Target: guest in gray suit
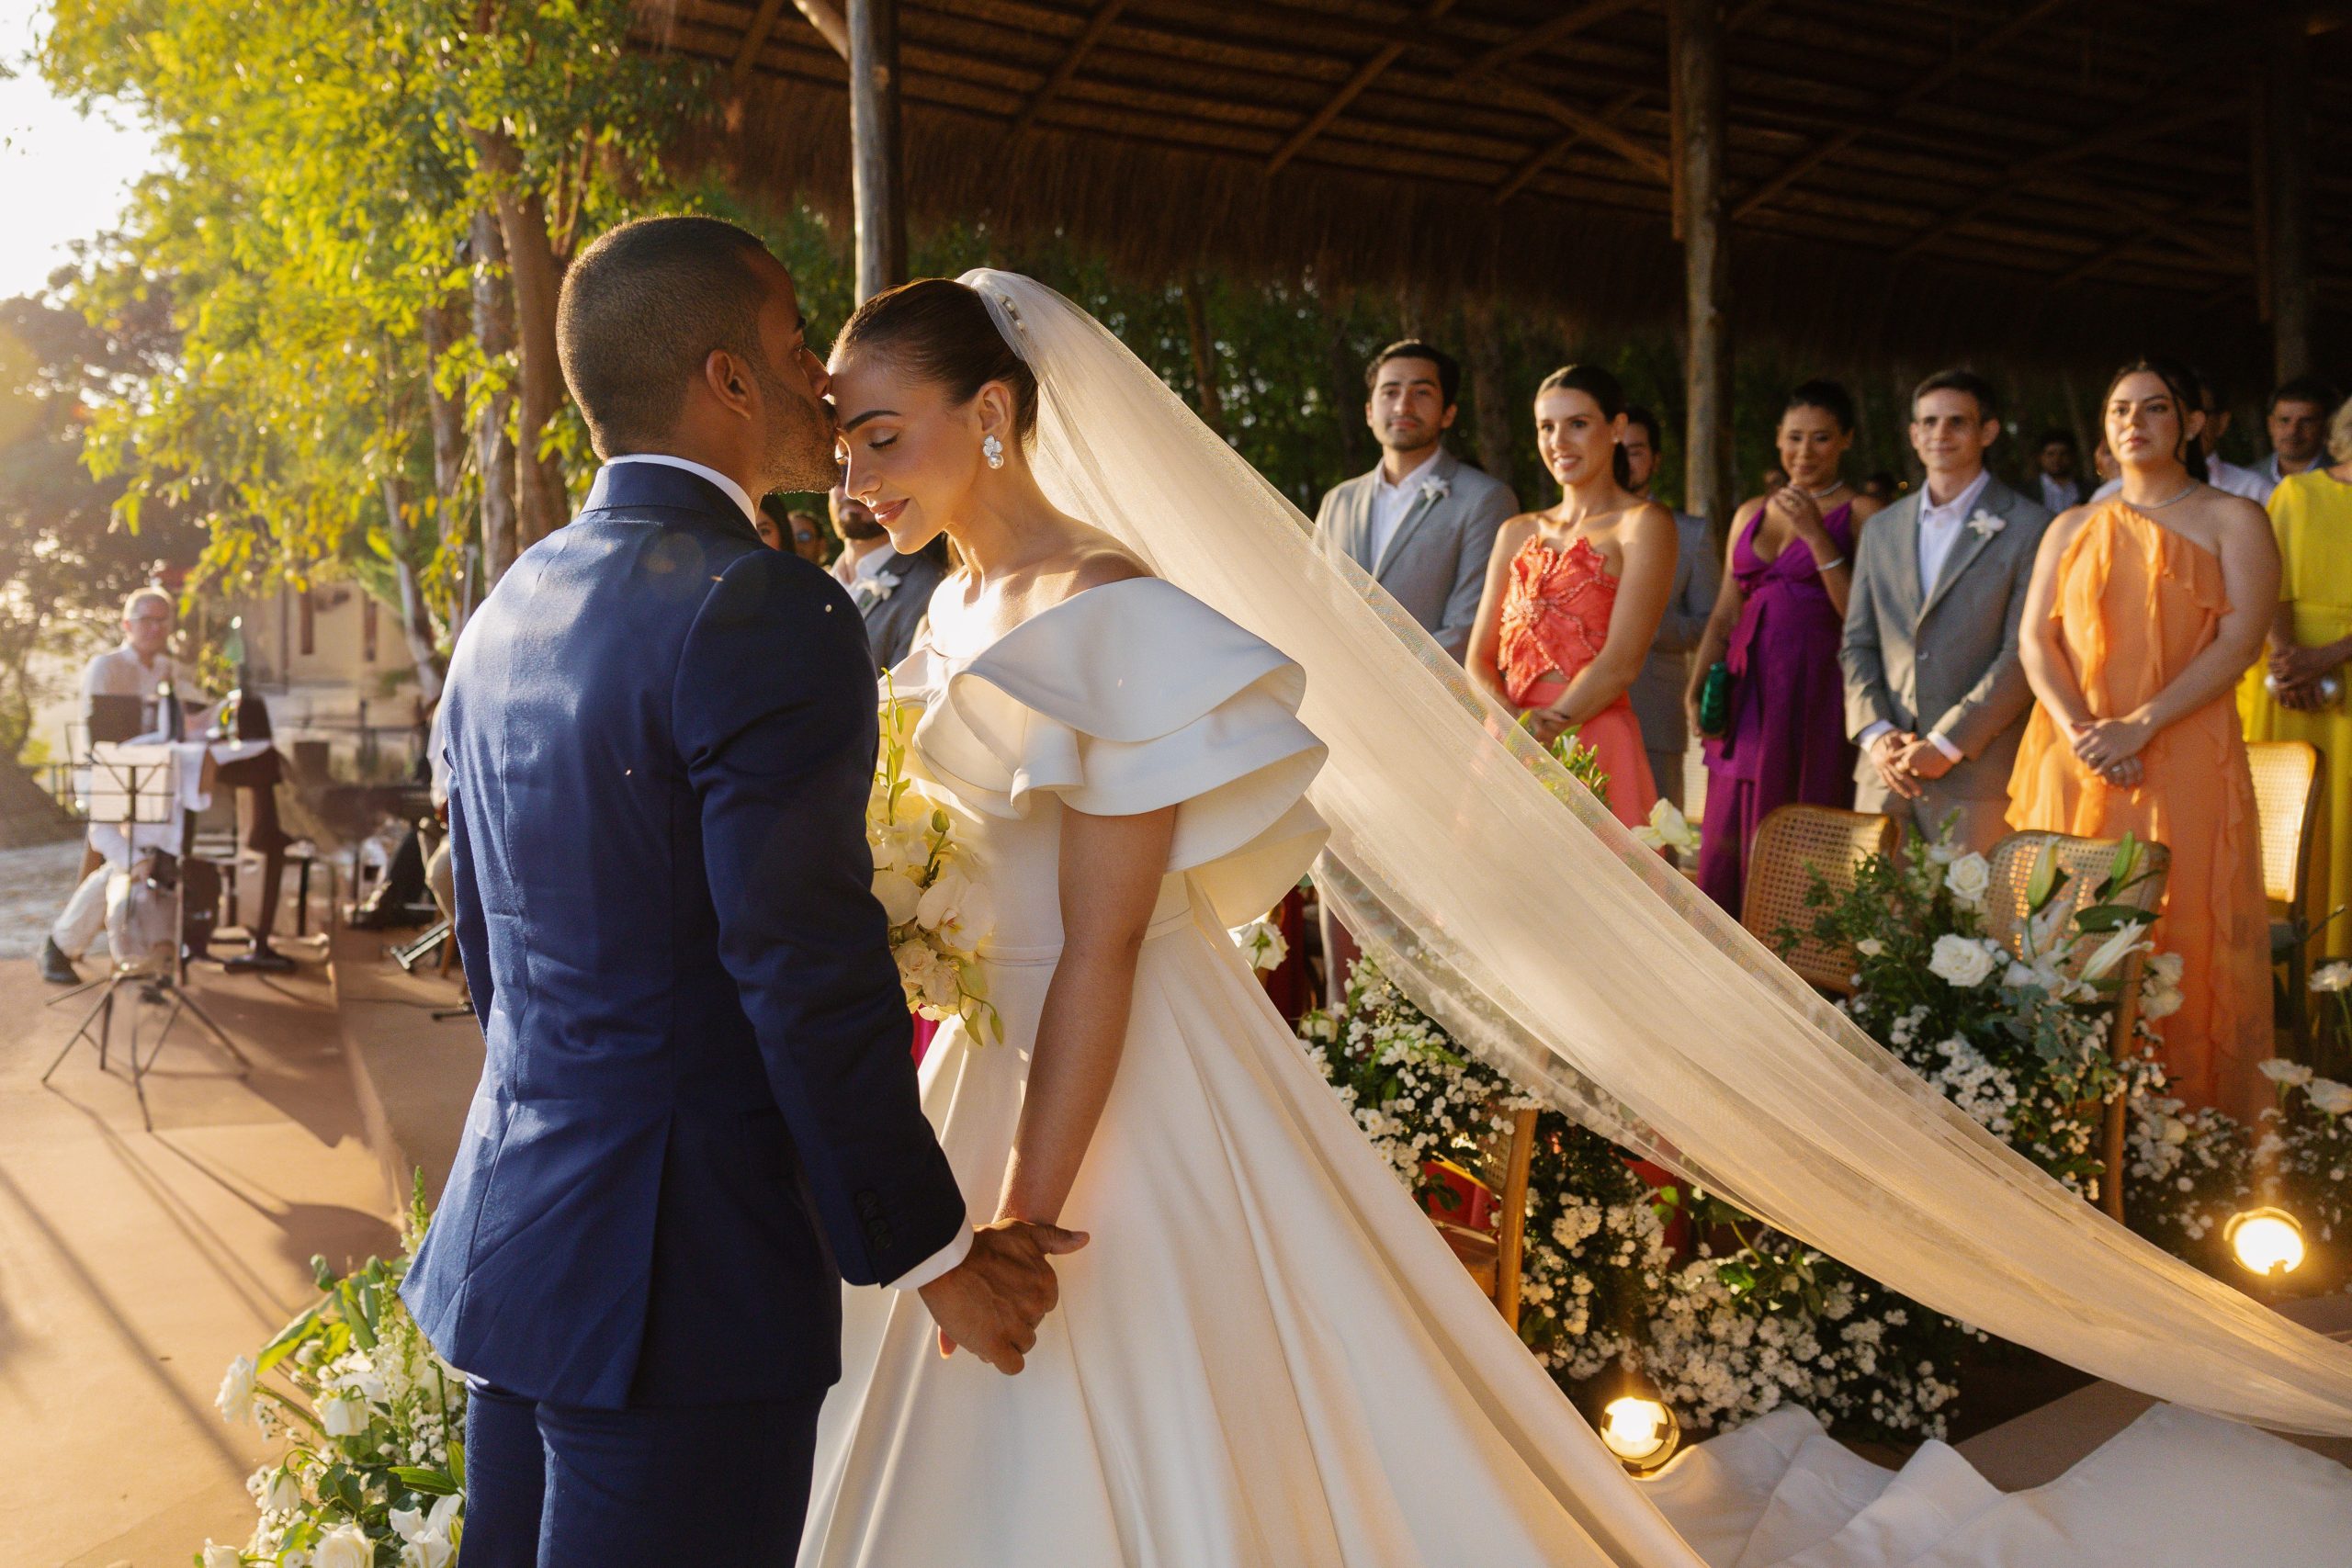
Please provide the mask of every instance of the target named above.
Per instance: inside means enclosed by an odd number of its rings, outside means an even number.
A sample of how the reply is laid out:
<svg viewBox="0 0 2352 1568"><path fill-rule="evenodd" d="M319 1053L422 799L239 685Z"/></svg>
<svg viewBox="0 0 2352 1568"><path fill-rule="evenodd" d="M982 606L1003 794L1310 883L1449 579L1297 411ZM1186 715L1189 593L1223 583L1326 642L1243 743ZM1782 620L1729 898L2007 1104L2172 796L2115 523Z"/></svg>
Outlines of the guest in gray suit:
<svg viewBox="0 0 2352 1568"><path fill-rule="evenodd" d="M1649 657L1630 691L1657 792L1679 809L1685 808L1684 763L1689 743L1685 695L1689 683L1689 659L1705 627L1718 592L1720 562L1705 519L1676 510L1679 550L1671 593ZM1628 408L1623 446L1631 477L1624 488L1631 493L1648 499L1660 445L1657 417L1645 408Z"/></svg>
<svg viewBox="0 0 2352 1568"><path fill-rule="evenodd" d="M1384 348L1368 367L1366 419L1384 450L1378 468L1337 485L1324 498L1315 525L1317 542L1328 554L1353 558L1459 662L1465 654L1497 531L1519 508L1509 486L1455 458L1444 446L1443 434L1455 423L1461 367L1452 356L1424 341L1403 341Z"/></svg>
<svg viewBox="0 0 2352 1568"><path fill-rule="evenodd" d="M1928 473L1924 485L1886 509L1860 540L1841 649L1849 732L1863 752L1857 772L1859 809L1890 813L1929 839L1951 818L1956 845L1983 851L2003 835L2010 773L2032 698L2018 653L2019 625L2039 544L2052 513L1991 477L1983 458L2001 429L1992 388L1971 371L1947 370L1927 378L1913 393L1910 439Z"/></svg>

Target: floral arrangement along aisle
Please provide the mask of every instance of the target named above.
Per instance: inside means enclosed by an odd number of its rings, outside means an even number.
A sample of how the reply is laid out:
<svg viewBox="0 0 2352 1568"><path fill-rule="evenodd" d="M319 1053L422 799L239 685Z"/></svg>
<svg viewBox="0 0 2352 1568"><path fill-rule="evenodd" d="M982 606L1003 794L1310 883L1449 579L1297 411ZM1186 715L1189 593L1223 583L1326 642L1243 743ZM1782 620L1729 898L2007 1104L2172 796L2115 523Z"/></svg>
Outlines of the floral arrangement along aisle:
<svg viewBox="0 0 2352 1568"><path fill-rule="evenodd" d="M1539 1115L1528 1188L1520 1335L1571 1396L1597 1396L1621 1366L1645 1371L1688 1427L1728 1426L1793 1399L1867 1437L1935 1436L1942 1432L1960 1329L1704 1195L1648 1187L1621 1150L1562 1115L1547 1111ZM1514 1111L1533 1103L1499 1074L1467 1055L1369 960L1355 965L1340 1011L1310 1014L1301 1024L1301 1041L1371 1141L1422 1201L1452 1219L1460 1213L1458 1170L1476 1166L1490 1141L1509 1136ZM1677 1268L1667 1237L1670 1221L1686 1211L1703 1236L1696 1256Z"/></svg>
<svg viewBox="0 0 2352 1568"><path fill-rule="evenodd" d="M209 1542L194 1556L198 1568L448 1568L462 1534L464 1381L429 1347L397 1294L428 1222L420 1177L404 1225L401 1255L338 1278L320 1258L312 1260L321 1297L254 1356L232 1362L216 1400L223 1419L290 1438L281 1461L255 1472L247 1483L260 1515L244 1548Z"/></svg>

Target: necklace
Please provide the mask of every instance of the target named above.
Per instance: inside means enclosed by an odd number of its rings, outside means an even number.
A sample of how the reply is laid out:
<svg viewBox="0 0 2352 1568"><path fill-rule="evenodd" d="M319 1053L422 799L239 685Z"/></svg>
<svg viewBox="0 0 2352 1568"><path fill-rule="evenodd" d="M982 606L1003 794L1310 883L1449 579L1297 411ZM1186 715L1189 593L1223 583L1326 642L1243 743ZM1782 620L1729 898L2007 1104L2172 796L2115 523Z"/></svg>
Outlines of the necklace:
<svg viewBox="0 0 2352 1568"><path fill-rule="evenodd" d="M1815 491L1808 487L1800 486L1808 496L1817 502L1825 500L1838 493L1847 488L1847 483L1842 478L1825 490Z"/></svg>
<svg viewBox="0 0 2352 1568"><path fill-rule="evenodd" d="M2165 508L2187 497L2198 488L2198 481L2193 479L2178 492L2163 501L2145 503L2133 503L2144 512Z"/></svg>

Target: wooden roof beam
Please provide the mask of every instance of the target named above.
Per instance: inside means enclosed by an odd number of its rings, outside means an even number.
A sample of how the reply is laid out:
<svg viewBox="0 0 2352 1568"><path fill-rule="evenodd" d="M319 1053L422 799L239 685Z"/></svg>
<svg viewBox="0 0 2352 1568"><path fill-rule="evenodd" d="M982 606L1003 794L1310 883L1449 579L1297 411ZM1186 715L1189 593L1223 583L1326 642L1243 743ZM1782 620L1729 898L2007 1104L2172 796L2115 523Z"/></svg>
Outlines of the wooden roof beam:
<svg viewBox="0 0 2352 1568"><path fill-rule="evenodd" d="M1582 130L1570 130L1545 148L1540 150L1520 165L1494 193L1492 199L1497 206L1505 203L1523 189L1540 174L1558 158L1585 139ZM1645 89L1634 88L1623 95L1601 112L1601 118L1611 122L1645 96Z"/></svg>
<svg viewBox="0 0 2352 1568"><path fill-rule="evenodd" d="M732 61L729 71L730 84L740 90L750 77L772 33L785 0L762 0L743 34L741 46Z"/></svg>
<svg viewBox="0 0 2352 1568"><path fill-rule="evenodd" d="M1039 112L1065 88L1111 26L1126 7L1130 0L1102 0L1080 34L1039 88L1023 106L1014 122L1013 134L1017 136L1028 130L1034 124Z"/></svg>
<svg viewBox="0 0 2352 1568"><path fill-rule="evenodd" d="M1451 85L1458 88L1521 59L1551 47L1600 22L1643 5L1645 0L1588 0L1587 4L1577 6L1476 58L1454 77Z"/></svg>
<svg viewBox="0 0 2352 1568"><path fill-rule="evenodd" d="M846 62L850 51L850 40L846 17L836 0L792 0L797 8L840 57ZM768 17L776 7L763 0L760 15ZM756 55L757 50L748 50L748 53Z"/></svg>
<svg viewBox="0 0 2352 1568"><path fill-rule="evenodd" d="M1390 42L1358 68L1339 90L1275 151L1269 162L1267 173L1277 172L1325 130L1406 51L1408 42L1401 40ZM1434 22L1453 7L1454 0L1429 0L1419 18L1423 27Z"/></svg>
<svg viewBox="0 0 2352 1568"><path fill-rule="evenodd" d="M1671 164L1666 153L1600 117L1566 103L1549 94L1506 80L1496 81L1491 90L1501 99L1551 118L1563 126L1619 154L1663 186L1671 185Z"/></svg>
<svg viewBox="0 0 2352 1568"><path fill-rule="evenodd" d="M2244 113L2245 100L2235 96L2209 99L2182 113L2160 119L2150 119L2148 110L2172 93L2174 77L2167 77L2103 130L2080 141L2041 153L2007 167L1984 189L1963 205L1942 215L1896 247L1893 254L1897 259L1915 254L1996 208L2027 182L2066 163L2222 118Z"/></svg>
<svg viewBox="0 0 2352 1568"><path fill-rule="evenodd" d="M1844 129L1792 160L1744 197L1731 214L1735 222L1745 220L1861 137L1878 121L1895 116L1920 98L1928 96L1999 52L2023 32L2041 23L2074 0L2040 0L2035 4L1882 102Z"/></svg>

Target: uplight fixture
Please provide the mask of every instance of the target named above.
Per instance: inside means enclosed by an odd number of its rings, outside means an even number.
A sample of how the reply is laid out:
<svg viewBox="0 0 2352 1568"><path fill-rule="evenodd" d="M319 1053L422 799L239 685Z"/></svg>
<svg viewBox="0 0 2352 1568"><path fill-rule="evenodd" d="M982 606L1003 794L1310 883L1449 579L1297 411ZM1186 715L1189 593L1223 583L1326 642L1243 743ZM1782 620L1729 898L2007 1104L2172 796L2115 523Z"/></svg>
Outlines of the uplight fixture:
<svg viewBox="0 0 2352 1568"><path fill-rule="evenodd" d="M2239 1265L2261 1279L2274 1279L2295 1270L2304 1261L2307 1250L2302 1227L2292 1215L2278 1208L2267 1206L2238 1213L2226 1223L2224 1237Z"/></svg>
<svg viewBox="0 0 2352 1568"><path fill-rule="evenodd" d="M1675 1453L1681 1437L1679 1425L1669 1407L1645 1392L1636 1390L1622 1394L1604 1406L1600 1433L1605 1445L1630 1471L1637 1474L1659 1468Z"/></svg>

